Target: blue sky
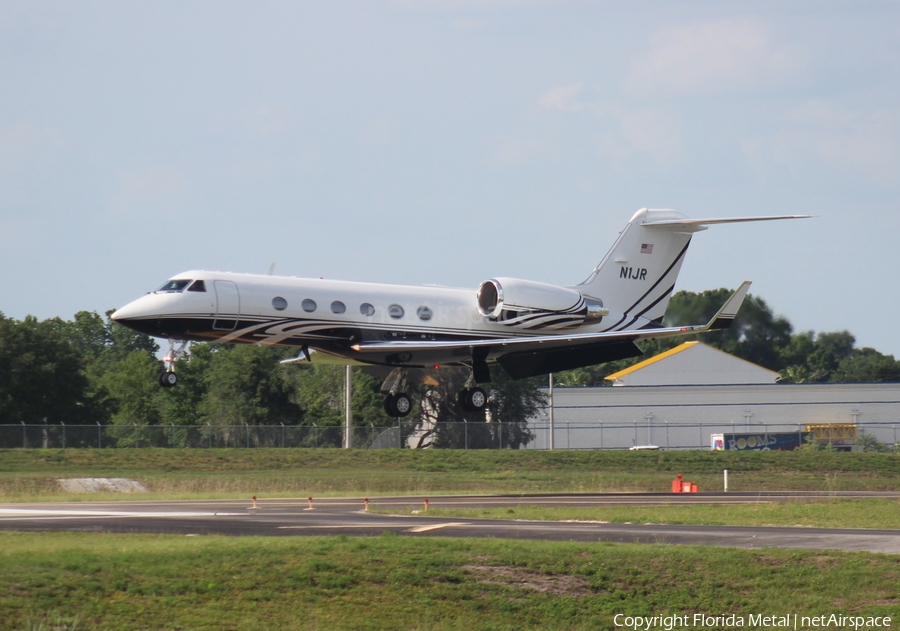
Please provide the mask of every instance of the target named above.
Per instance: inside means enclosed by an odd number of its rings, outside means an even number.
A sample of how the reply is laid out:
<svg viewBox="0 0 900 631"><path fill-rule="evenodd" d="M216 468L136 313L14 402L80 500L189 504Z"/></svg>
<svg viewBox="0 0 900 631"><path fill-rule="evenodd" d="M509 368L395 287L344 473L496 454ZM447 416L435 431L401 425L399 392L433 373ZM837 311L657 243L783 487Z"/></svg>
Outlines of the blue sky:
<svg viewBox="0 0 900 631"><path fill-rule="evenodd" d="M714 227L694 238L678 287L698 291L754 280L753 291L801 330L850 330L863 345L900 357L900 333L892 315L898 312L900 145L900 2L827 2L587 2L398 0L382 2L6 2L0 5L0 310L9 317L53 317L120 306L181 271L196 268L262 273L274 260L277 274L472 287L493 276L512 276L560 284L582 282L637 208L674 208L692 217L810 213L814 220Z"/></svg>

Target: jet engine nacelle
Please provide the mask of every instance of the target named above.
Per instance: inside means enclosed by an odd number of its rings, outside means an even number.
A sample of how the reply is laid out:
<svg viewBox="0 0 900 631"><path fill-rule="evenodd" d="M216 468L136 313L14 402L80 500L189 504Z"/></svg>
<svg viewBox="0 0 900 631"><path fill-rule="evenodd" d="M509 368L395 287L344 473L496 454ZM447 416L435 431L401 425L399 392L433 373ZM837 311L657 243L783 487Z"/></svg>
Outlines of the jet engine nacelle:
<svg viewBox="0 0 900 631"><path fill-rule="evenodd" d="M576 290L538 282L509 278L499 278L485 281L480 286L477 293L477 309L480 314L490 319L511 326L531 329L538 328L561 328L580 325L586 322L596 322L609 313L603 306L602 301L584 296Z"/></svg>

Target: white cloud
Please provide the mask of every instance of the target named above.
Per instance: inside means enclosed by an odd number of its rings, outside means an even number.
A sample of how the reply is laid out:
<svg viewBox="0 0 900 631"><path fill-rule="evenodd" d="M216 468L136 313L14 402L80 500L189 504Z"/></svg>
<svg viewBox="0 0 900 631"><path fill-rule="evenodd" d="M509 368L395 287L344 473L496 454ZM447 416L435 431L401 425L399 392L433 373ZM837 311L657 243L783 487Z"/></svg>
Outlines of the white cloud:
<svg viewBox="0 0 900 631"><path fill-rule="evenodd" d="M385 118L375 118L367 121L363 126L360 133L360 141L363 146L369 148L384 148L392 145L395 141L397 125L395 121Z"/></svg>
<svg viewBox="0 0 900 631"><path fill-rule="evenodd" d="M12 218L0 220L0 249L7 255L28 251L39 241L39 237L43 232L38 225L39 221L35 217L23 218Z"/></svg>
<svg viewBox="0 0 900 631"><path fill-rule="evenodd" d="M883 108L848 107L822 100L805 102L784 113L771 134L744 138L741 144L744 156L757 173L765 178L774 169L786 169L795 174L812 168L827 172L831 176L860 178L887 188L897 188L897 174L900 170L900 112Z"/></svg>
<svg viewBox="0 0 900 631"><path fill-rule="evenodd" d="M252 106L220 112L210 118L210 128L218 134L229 134L238 129L245 137L251 140L257 140L286 135L294 131L295 123L295 115L293 109L287 106L279 104L260 104Z"/></svg>
<svg viewBox="0 0 900 631"><path fill-rule="evenodd" d="M684 160L684 135L683 126L679 118L664 108L649 108L621 109L615 110L615 127L604 136L599 147L600 154L613 164L619 161L645 156L650 157L658 166L671 167Z"/></svg>
<svg viewBox="0 0 900 631"><path fill-rule="evenodd" d="M548 156L549 152L543 143L539 139L522 137L500 139L493 141L487 160L489 166L500 168L518 167L538 158Z"/></svg>
<svg viewBox="0 0 900 631"><path fill-rule="evenodd" d="M187 206L188 180L183 174L169 167L150 167L145 169L121 171L118 175L118 188L115 196L109 203L108 208L114 216L119 216L145 213L152 217L171 216L185 210Z"/></svg>
<svg viewBox="0 0 900 631"><path fill-rule="evenodd" d="M46 125L37 125L27 122L20 122L0 128L0 169L8 169L30 167L50 163L65 146L56 129Z"/></svg>
<svg viewBox="0 0 900 631"><path fill-rule="evenodd" d="M656 94L701 95L750 91L794 81L807 65L804 53L790 44L775 44L762 23L752 18L734 18L696 24L665 28L649 39L649 50L635 58L629 68L627 84L632 92L640 94Z"/></svg>
<svg viewBox="0 0 900 631"><path fill-rule="evenodd" d="M482 11L502 9L514 9L551 4L547 0L391 0L388 4L396 10L415 12L454 13L477 10Z"/></svg>
<svg viewBox="0 0 900 631"><path fill-rule="evenodd" d="M567 111L573 111L579 109L579 105L576 101L577 97L581 94L584 88L584 82L569 85L554 87L547 91L539 100L539 105L542 107Z"/></svg>
<svg viewBox="0 0 900 631"><path fill-rule="evenodd" d="M649 157L659 166L670 167L684 159L684 133L682 121L668 108L661 106L636 106L622 101L585 98L584 83L553 87L540 97L539 105L545 108L578 115L585 114L595 118L596 122L588 128L596 139L597 152L613 165L621 166L624 161L642 157Z"/></svg>
<svg viewBox="0 0 900 631"><path fill-rule="evenodd" d="M825 112L829 118L813 122L802 112L797 112L799 123L805 122L805 129L812 137L816 153L824 163L835 168L849 168L878 183L897 186L897 175L900 171L900 116L895 110L879 109L863 113L854 114L842 108L835 108Z"/></svg>

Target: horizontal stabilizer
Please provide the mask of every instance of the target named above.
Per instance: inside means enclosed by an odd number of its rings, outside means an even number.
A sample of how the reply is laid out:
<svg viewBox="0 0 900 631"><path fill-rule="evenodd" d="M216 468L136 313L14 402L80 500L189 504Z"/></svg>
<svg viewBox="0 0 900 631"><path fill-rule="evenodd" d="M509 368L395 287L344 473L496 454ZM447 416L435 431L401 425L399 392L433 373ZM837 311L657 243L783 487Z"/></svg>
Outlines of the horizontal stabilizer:
<svg viewBox="0 0 900 631"><path fill-rule="evenodd" d="M766 216L723 218L697 219L690 219L686 218L653 220L641 223L640 225L646 227L657 227L674 229L689 232L694 232L705 230L707 226L719 224L736 223L779 220L812 218L814 215L777 215L775 216Z"/></svg>

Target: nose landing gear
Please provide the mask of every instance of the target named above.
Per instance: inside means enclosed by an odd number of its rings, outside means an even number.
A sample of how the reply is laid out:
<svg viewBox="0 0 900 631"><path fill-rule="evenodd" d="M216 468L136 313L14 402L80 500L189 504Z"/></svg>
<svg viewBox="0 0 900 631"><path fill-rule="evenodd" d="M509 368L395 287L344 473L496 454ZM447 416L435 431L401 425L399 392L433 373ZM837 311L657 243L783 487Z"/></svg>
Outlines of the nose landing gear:
<svg viewBox="0 0 900 631"><path fill-rule="evenodd" d="M395 368L385 380L381 389L387 392L384 402L384 409L388 416L395 418L402 418L408 415L412 409L412 402L411 398L405 391L408 373L408 369L400 368Z"/></svg>
<svg viewBox="0 0 900 631"><path fill-rule="evenodd" d="M157 378L160 385L167 388L175 386L178 382L178 378L175 372L175 365L177 361L188 355L187 349L189 342L185 341L181 341L177 346L175 340L169 339L169 351L163 360L165 369L159 373Z"/></svg>

